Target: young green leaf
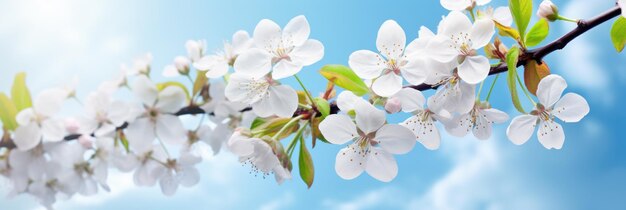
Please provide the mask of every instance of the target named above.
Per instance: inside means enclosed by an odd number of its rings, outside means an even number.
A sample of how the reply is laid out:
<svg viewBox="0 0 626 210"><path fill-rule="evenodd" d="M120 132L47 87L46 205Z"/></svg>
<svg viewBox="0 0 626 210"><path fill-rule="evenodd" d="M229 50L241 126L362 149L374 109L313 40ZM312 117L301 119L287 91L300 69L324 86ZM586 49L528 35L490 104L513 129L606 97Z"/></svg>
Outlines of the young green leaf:
<svg viewBox="0 0 626 210"><path fill-rule="evenodd" d="M530 21L532 14L533 7L532 4L532 0L509 0L509 7L515 23L521 36L521 41L525 41L524 37L526 33L526 30Z"/></svg>
<svg viewBox="0 0 626 210"><path fill-rule="evenodd" d="M369 88L367 86L349 67L341 65L326 65L320 70L320 74L328 80L332 82L338 86L350 91L352 91L355 95L360 96L367 94L369 92Z"/></svg>
<svg viewBox="0 0 626 210"><path fill-rule="evenodd" d="M620 16L615 22L613 25L610 33L613 44L615 48L618 52L622 52L626 44L626 18Z"/></svg>
<svg viewBox="0 0 626 210"><path fill-rule="evenodd" d="M197 71L196 79L195 79L192 92L192 96L196 96L202 89L204 86L208 81L208 79L205 74L207 72L201 71Z"/></svg>
<svg viewBox="0 0 626 210"><path fill-rule="evenodd" d="M520 36L519 31L518 31L515 29L507 26L501 25L501 24L494 21L496 24L496 26L499 30L499 35L503 36L507 36L512 38L516 40L520 40Z"/></svg>
<svg viewBox="0 0 626 210"><path fill-rule="evenodd" d="M508 68L508 72L507 83L510 91L513 104L518 111L522 113L526 113L520 103L517 91L517 80L516 80L518 75L517 72L517 64L519 57L519 49L518 47L514 47L509 50L509 51L506 56L506 60Z"/></svg>
<svg viewBox="0 0 626 210"><path fill-rule="evenodd" d="M190 99L190 95L188 90L186 86L179 82L171 81L167 82L159 83L157 84L157 88L160 92L161 91L168 87L172 86L176 87L180 87L184 92L186 95L187 99Z"/></svg>
<svg viewBox="0 0 626 210"><path fill-rule="evenodd" d="M316 107L317 107L318 111L322 114L322 118L324 118L330 114L330 105L328 101L320 97L317 97L313 99Z"/></svg>
<svg viewBox="0 0 626 210"><path fill-rule="evenodd" d="M527 47L531 47L536 46L539 44L548 36L549 32L549 24L547 20L548 19L542 18L532 27L528 33L525 38L525 43Z"/></svg>
<svg viewBox="0 0 626 210"><path fill-rule="evenodd" d="M5 93L0 93L0 120L2 121L3 127L7 129L12 131L16 129L18 125L16 121L17 109L14 104Z"/></svg>
<svg viewBox="0 0 626 210"><path fill-rule="evenodd" d="M28 108L32 106L31 96L29 91L26 85L26 74L25 72L21 72L15 75L15 76L13 85L11 91L11 100L12 98L14 104L18 111Z"/></svg>
<svg viewBox="0 0 626 210"><path fill-rule="evenodd" d="M251 124L250 130L252 130L262 125L266 122L268 121L264 118L256 117L258 118L255 118Z"/></svg>
<svg viewBox="0 0 626 210"><path fill-rule="evenodd" d="M314 180L314 167L311 155L308 150L306 146L305 142L302 136L299 136L300 140L299 166L300 176L305 183L306 183L309 189L312 185Z"/></svg>

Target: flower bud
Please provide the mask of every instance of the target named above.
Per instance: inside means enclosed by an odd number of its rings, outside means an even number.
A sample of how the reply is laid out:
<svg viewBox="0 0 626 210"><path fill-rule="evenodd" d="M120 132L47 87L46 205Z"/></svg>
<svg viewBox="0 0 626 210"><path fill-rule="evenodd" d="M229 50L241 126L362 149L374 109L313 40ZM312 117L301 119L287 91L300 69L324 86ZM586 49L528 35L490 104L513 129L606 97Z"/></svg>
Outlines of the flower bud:
<svg viewBox="0 0 626 210"><path fill-rule="evenodd" d="M80 133L79 132L80 128L80 124L77 119L73 118L68 118L64 120L65 131L66 129L67 133L74 134Z"/></svg>
<svg viewBox="0 0 626 210"><path fill-rule="evenodd" d="M401 104L400 100L396 97L390 97L386 102L384 107L387 112L391 114L396 113L401 111Z"/></svg>
<svg viewBox="0 0 626 210"><path fill-rule="evenodd" d="M79 144L84 147L84 148L89 149L93 148L93 144L94 140L93 137L92 137L88 135L82 135L77 139Z"/></svg>
<svg viewBox="0 0 626 210"><path fill-rule="evenodd" d="M558 10L558 8L552 1L548 0L544 0L540 5L536 15L540 17L541 18L545 18L550 21L554 21L558 19L559 15Z"/></svg>
<svg viewBox="0 0 626 210"><path fill-rule="evenodd" d="M181 56L177 56L174 61L174 64L180 75L186 75L189 73L189 69L190 61L187 57Z"/></svg>

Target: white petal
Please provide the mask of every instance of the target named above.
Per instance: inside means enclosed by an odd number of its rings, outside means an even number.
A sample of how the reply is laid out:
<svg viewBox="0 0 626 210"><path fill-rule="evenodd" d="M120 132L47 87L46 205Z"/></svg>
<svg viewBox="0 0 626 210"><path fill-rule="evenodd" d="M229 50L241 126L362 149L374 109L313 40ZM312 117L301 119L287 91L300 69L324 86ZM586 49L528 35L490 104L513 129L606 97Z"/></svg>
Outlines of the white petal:
<svg viewBox="0 0 626 210"><path fill-rule="evenodd" d="M406 36L404 31L401 27L396 21L392 20L386 20L381 26L378 33L376 44L378 51L389 59L397 59L404 53L404 49L406 45Z"/></svg>
<svg viewBox="0 0 626 210"><path fill-rule="evenodd" d="M157 99L158 93L157 87L156 86L149 78L144 75L139 75L136 79L134 83L133 82L132 90L135 96L139 98L143 104L150 106L154 105Z"/></svg>
<svg viewBox="0 0 626 210"><path fill-rule="evenodd" d="M546 107L551 107L560 99L563 92L567 86L566 81L562 77L558 75L553 74L545 77L539 82L537 90L537 96L540 103Z"/></svg>
<svg viewBox="0 0 626 210"><path fill-rule="evenodd" d="M299 46L303 44L309 37L310 31L310 27L308 22L305 16L301 15L295 17L288 22L285 26L282 35L283 41L291 41L294 46Z"/></svg>
<svg viewBox="0 0 626 210"><path fill-rule="evenodd" d="M251 155L254 151L254 145L252 144L252 140L248 137L244 136L239 132L235 132L229 139L227 145L228 143L228 149L236 155L241 156L247 156Z"/></svg>
<svg viewBox="0 0 626 210"><path fill-rule="evenodd" d="M432 119L428 119L425 121L420 120L420 116L414 115L406 120L401 124L411 130L416 137L418 142L419 142L426 148L430 150L435 150L439 148L440 144L440 134Z"/></svg>
<svg viewBox="0 0 626 210"><path fill-rule="evenodd" d="M180 144L185 142L187 132L184 127L182 123L178 117L173 115L162 114L157 117L156 124L156 133L157 137L166 143L171 144Z"/></svg>
<svg viewBox="0 0 626 210"><path fill-rule="evenodd" d="M171 196L174 195L177 190L179 182L175 178L171 173L168 173L164 176L160 178L159 183L162 193L167 196Z"/></svg>
<svg viewBox="0 0 626 210"><path fill-rule="evenodd" d="M402 89L402 77L399 76L393 73L389 73L383 75L375 80L372 86L372 90L378 95L384 97L389 97L395 94Z"/></svg>
<svg viewBox="0 0 626 210"><path fill-rule="evenodd" d="M214 155L218 154L224 142L228 139L231 134L232 136L232 131L228 126L227 124L221 124L216 127L214 131L207 131L209 132L209 136L208 138L204 138L202 139L207 139L209 145L210 145Z"/></svg>
<svg viewBox="0 0 626 210"><path fill-rule="evenodd" d="M487 4L491 2L491 0L475 0L475 2L478 6L482 6Z"/></svg>
<svg viewBox="0 0 626 210"><path fill-rule="evenodd" d="M586 100L581 96L577 94L571 93L567 93L556 103L552 112L554 115L565 122L577 122L581 120L585 116L589 113L590 109L588 104Z"/></svg>
<svg viewBox="0 0 626 210"><path fill-rule="evenodd" d="M108 119L110 120L113 125L117 126L121 126L125 121L129 121L131 117L128 115L131 113L130 108L126 103L118 101L114 101L116 102L111 103L108 111L107 114Z"/></svg>
<svg viewBox="0 0 626 210"><path fill-rule="evenodd" d="M547 122L542 121L539 125L540 126L538 130L537 135L539 141L545 148L550 149L561 149L564 143L565 138L563 129L560 124L553 121Z"/></svg>
<svg viewBox="0 0 626 210"><path fill-rule="evenodd" d="M508 114L505 113L505 112L492 108L488 109L486 109L482 110L482 114L484 114L489 121L496 123L501 123L506 122L509 118Z"/></svg>
<svg viewBox="0 0 626 210"><path fill-rule="evenodd" d="M366 134L368 134L377 130L385 123L386 119L384 111L378 109L372 105L366 102L360 102L355 105L356 118L355 118L358 128Z"/></svg>
<svg viewBox="0 0 626 210"><path fill-rule="evenodd" d="M286 78L292 76L296 74L302 69L302 65L301 65L297 63L286 60L280 60L274 67L272 73L272 78L277 80L280 79Z"/></svg>
<svg viewBox="0 0 626 210"><path fill-rule="evenodd" d="M51 116L60 111L61 107L62 109L63 102L68 96L66 91L60 88L51 88L53 89L48 89L41 92L37 96L33 102L33 107L37 113L47 116Z"/></svg>
<svg viewBox="0 0 626 210"><path fill-rule="evenodd" d="M252 89L248 87L254 84L268 88L260 83L268 82L264 80L256 80L250 76L245 74L235 73L230 76L228 83L225 89L225 94L227 98L231 101L235 102L239 102L249 104L255 103L266 95L267 89L254 88Z"/></svg>
<svg viewBox="0 0 626 210"><path fill-rule="evenodd" d="M448 63L453 61L454 64L458 65L455 59L458 57L459 53L456 49L452 47L454 44L449 37L437 36L429 42L427 46L428 52L428 56L433 59L439 62L444 63Z"/></svg>
<svg viewBox="0 0 626 210"><path fill-rule="evenodd" d="M42 122L41 129L43 136L43 140L48 141L52 141L54 142L63 140L65 133L65 131L63 121L54 119L49 119Z"/></svg>
<svg viewBox="0 0 626 210"><path fill-rule="evenodd" d="M495 25L493 21L494 20L486 19L478 19L474 24L471 32L470 37L472 41L472 48L474 49L478 49L483 47L488 44L495 33Z"/></svg>
<svg viewBox="0 0 626 210"><path fill-rule="evenodd" d="M509 7L500 7L496 8L493 14L493 19L499 23L500 24L509 27L512 25L513 20L512 15L510 11Z"/></svg>
<svg viewBox="0 0 626 210"><path fill-rule="evenodd" d="M383 182L389 182L396 177L398 172L398 168L397 163L394 157L390 154L381 149L377 148L372 148L372 150L368 156L366 168L366 172L371 176L376 179Z"/></svg>
<svg viewBox="0 0 626 210"><path fill-rule="evenodd" d="M386 68L385 63L386 61L378 54L368 50L360 50L352 53L349 57L349 65L353 70L360 78L367 79L374 79L380 75L384 68Z"/></svg>
<svg viewBox="0 0 626 210"><path fill-rule="evenodd" d="M268 48L276 48L280 42L282 38L282 34L280 26L271 20L263 19L256 26L253 33L253 40L256 46L257 47L263 49Z"/></svg>
<svg viewBox="0 0 626 210"><path fill-rule="evenodd" d="M419 110L423 110L423 107L426 101L424 96L421 91L416 90L412 88L404 88L397 93L396 93L394 97L397 97L400 101L403 113L404 112L413 112Z"/></svg>
<svg viewBox="0 0 626 210"><path fill-rule="evenodd" d="M173 65L169 65L165 67L162 74L165 77L175 77L180 75L178 69Z"/></svg>
<svg viewBox="0 0 626 210"><path fill-rule="evenodd" d="M356 126L349 117L344 115L334 114L326 117L319 125L319 129L324 137L326 139L330 142L334 144L343 144L353 139L358 136Z"/></svg>
<svg viewBox="0 0 626 210"><path fill-rule="evenodd" d="M18 124L23 126L31 124L36 117L36 115L33 108L26 108L19 112L16 116L16 121Z"/></svg>
<svg viewBox="0 0 626 210"><path fill-rule="evenodd" d="M450 134L457 137L462 137L466 136L468 132L472 129L472 126L471 117L469 113L464 113L466 114L459 115L454 117L453 119L445 121L442 121L442 124L444 124L446 131Z"/></svg>
<svg viewBox="0 0 626 210"><path fill-rule="evenodd" d="M184 169L180 182L181 185L187 187L191 187L199 183L200 179L200 175L198 171L195 167L189 167Z"/></svg>
<svg viewBox="0 0 626 210"><path fill-rule="evenodd" d="M458 73L461 78L464 81L470 84L477 84L484 80L488 75L490 69L490 65L489 61L486 57L482 56L470 56L466 57L464 62L459 65L458 69Z"/></svg>
<svg viewBox="0 0 626 210"><path fill-rule="evenodd" d="M425 82L427 76L430 72L430 67L427 62L429 62L424 58L415 58L417 59L409 60L408 62L405 66L401 68L401 72L403 77L411 84L414 85L418 85Z"/></svg>
<svg viewBox="0 0 626 210"><path fill-rule="evenodd" d="M272 55L266 51L262 49L257 48L253 48L245 52L238 56L234 64L234 68L235 72L249 75L256 78L260 78L269 73L272 67Z"/></svg>
<svg viewBox="0 0 626 210"><path fill-rule="evenodd" d="M530 138L534 131L535 126L538 119L536 116L528 115L521 115L513 119L506 132L508 137L513 143L517 145L521 145L525 143Z"/></svg>
<svg viewBox="0 0 626 210"><path fill-rule="evenodd" d="M127 137L130 147L135 150L136 153L140 153L149 151L155 138L155 125L147 118L140 118L129 124L129 126L125 129L125 133Z"/></svg>
<svg viewBox="0 0 626 210"><path fill-rule="evenodd" d="M324 55L324 47L321 42L317 40L309 39L304 42L301 46L295 47L291 53L289 53L289 56L293 62L305 66L307 66L315 63L322 59Z"/></svg>
<svg viewBox="0 0 626 210"><path fill-rule="evenodd" d="M460 11L465 10L473 5L471 0L440 0L441 5L446 9L448 10L455 11Z"/></svg>
<svg viewBox="0 0 626 210"><path fill-rule="evenodd" d="M169 86L158 93L158 99L155 106L160 112L165 113L174 113L178 111L182 106L185 102L186 98L185 92L180 87L174 86Z"/></svg>
<svg viewBox="0 0 626 210"><path fill-rule="evenodd" d="M450 39L452 35L457 36L461 34L469 33L472 28L472 24L470 20L466 15L461 12L457 11L452 11L445 18L441 23L440 27L442 31L438 32L443 35L448 39Z"/></svg>
<svg viewBox="0 0 626 210"><path fill-rule="evenodd" d="M278 86L273 86L269 88L269 96L262 99L257 103L253 104L253 111L261 117L267 117L272 115L276 115L280 117L292 117L297 108L298 104L298 98L297 94L295 90L289 86L285 85L280 85Z"/></svg>
<svg viewBox="0 0 626 210"><path fill-rule="evenodd" d="M356 96L353 92L349 91L343 91L338 95L337 100L337 105L340 110L345 112L349 112L349 111L354 109L355 105L359 101L363 101L365 100L360 97Z"/></svg>
<svg viewBox="0 0 626 210"><path fill-rule="evenodd" d="M388 124L381 127L377 132L375 137L375 141L377 141L381 148L387 152L393 154L403 154L407 153L412 150L416 142L415 137L411 131L405 127L395 124Z"/></svg>
<svg viewBox="0 0 626 210"><path fill-rule="evenodd" d="M209 78L218 78L223 76L227 73L228 73L229 66L228 61L221 57L217 56L206 56L201 59L193 64L195 68L202 71L206 71L205 75Z"/></svg>
<svg viewBox="0 0 626 210"><path fill-rule="evenodd" d="M241 30L239 30L233 34L232 41L231 39L233 49L233 53L234 55L238 55L252 46L253 42L248 33L248 32Z"/></svg>
<svg viewBox="0 0 626 210"><path fill-rule="evenodd" d="M340 150L337 154L336 158L335 169L336 173L342 178L348 180L354 179L360 175L364 171L366 166L366 162L365 155L358 154L357 149L360 153L360 149L358 145L352 145Z"/></svg>
<svg viewBox="0 0 626 210"><path fill-rule="evenodd" d="M476 119L475 125L473 129L473 133L476 138L481 140L485 140L487 139L491 136L492 130L492 126L488 120L488 119L483 116L478 116Z"/></svg>
<svg viewBox="0 0 626 210"><path fill-rule="evenodd" d="M19 150L24 151L29 150L35 147L41 142L42 134L40 127L35 123L30 123L30 124L19 126L15 131L14 138L14 142Z"/></svg>

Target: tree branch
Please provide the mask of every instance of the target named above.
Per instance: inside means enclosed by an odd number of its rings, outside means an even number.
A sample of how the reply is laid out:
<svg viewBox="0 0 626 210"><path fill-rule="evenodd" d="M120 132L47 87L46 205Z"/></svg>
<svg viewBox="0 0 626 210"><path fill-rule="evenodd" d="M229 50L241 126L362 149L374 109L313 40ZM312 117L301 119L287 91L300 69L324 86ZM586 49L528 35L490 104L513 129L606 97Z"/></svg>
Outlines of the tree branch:
<svg viewBox="0 0 626 210"><path fill-rule="evenodd" d="M621 8L616 6L589 20L580 20L577 27L568 33L556 40L540 48L529 50L521 54L517 66L522 66L529 60L533 59L539 62L547 55L558 50L560 50L567 46L571 41L593 28L621 14ZM174 114L178 116L187 115L206 114L205 111L196 105L192 105L183 108ZM500 65L490 68L489 75L499 74L508 70L506 63L501 63ZM16 146L12 140L8 138L4 138L0 143L0 148L14 149ZM407 86L422 91L432 89L437 89L439 85L434 86L426 84L419 84L421 85ZM64 140L66 141L75 140L81 136L77 134L73 134L65 137ZM331 113L337 113L338 109L336 103L332 102L331 105ZM126 123L118 128L118 130L126 128L129 125ZM242 110L242 112L251 110L251 108L246 108ZM213 113L209 113L211 116Z"/></svg>

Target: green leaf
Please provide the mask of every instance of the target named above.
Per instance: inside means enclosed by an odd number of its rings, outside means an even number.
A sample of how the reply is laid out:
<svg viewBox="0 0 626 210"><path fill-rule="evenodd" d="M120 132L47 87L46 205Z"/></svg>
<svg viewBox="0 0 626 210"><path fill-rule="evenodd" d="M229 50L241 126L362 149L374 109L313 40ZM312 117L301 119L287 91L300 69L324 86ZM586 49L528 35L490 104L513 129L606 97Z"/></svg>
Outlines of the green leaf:
<svg viewBox="0 0 626 210"><path fill-rule="evenodd" d="M120 135L120 141L122 144L126 152L129 152L130 151L129 146L129 142L125 135L122 132L122 135Z"/></svg>
<svg viewBox="0 0 626 210"><path fill-rule="evenodd" d="M610 33L613 44L615 48L618 52L622 52L626 44L626 18L620 16L615 22L613 25Z"/></svg>
<svg viewBox="0 0 626 210"><path fill-rule="evenodd" d="M32 107L31 95L26 85L26 74L25 72L21 72L15 75L15 76L13 85L11 91L11 97L15 106L17 108L17 112L27 108Z"/></svg>
<svg viewBox="0 0 626 210"><path fill-rule="evenodd" d="M201 91L205 84L207 84L208 80L208 79L205 74L207 72L203 71L197 71L196 79L195 79L193 87L192 96L195 96Z"/></svg>
<svg viewBox="0 0 626 210"><path fill-rule="evenodd" d="M509 7L515 23L521 36L521 41L525 41L524 37L525 33L530 21L533 11L532 0L509 0Z"/></svg>
<svg viewBox="0 0 626 210"><path fill-rule="evenodd" d="M0 120L2 121L3 127L7 129L12 131L16 129L17 127L16 116L18 111L13 102L5 93L0 93Z"/></svg>
<svg viewBox="0 0 626 210"><path fill-rule="evenodd" d="M528 33L525 38L525 43L527 47L531 47L535 46L539 44L548 36L549 32L549 24L547 19L543 18L542 18L532 27Z"/></svg>
<svg viewBox="0 0 626 210"><path fill-rule="evenodd" d="M312 185L314 180L314 167L312 158L310 153L307 148L302 136L300 136L300 145L299 162L299 166L300 176L305 183L306 183L309 189Z"/></svg>
<svg viewBox="0 0 626 210"><path fill-rule="evenodd" d="M507 26L502 25L499 23L494 21L496 25L496 26L499 30L499 34L502 36L507 36L512 38L516 40L520 40L520 35L517 29L512 28Z"/></svg>
<svg viewBox="0 0 626 210"><path fill-rule="evenodd" d="M262 118L258 117L254 119L251 125L250 129L252 130L258 127L259 126L264 124L267 120L264 118Z"/></svg>
<svg viewBox="0 0 626 210"><path fill-rule="evenodd" d="M518 47L514 47L509 50L509 51L506 56L506 60L508 68L508 72L507 83L510 91L513 104L518 111L522 113L526 113L520 103L517 91L517 64L519 57L519 49Z"/></svg>
<svg viewBox="0 0 626 210"><path fill-rule="evenodd" d="M179 87L185 92L187 99L190 99L190 95L188 90L186 86L180 82L170 81L168 82L157 83L157 87L158 91L161 91L168 87L172 86L177 87Z"/></svg>
<svg viewBox="0 0 626 210"><path fill-rule="evenodd" d="M324 118L330 114L330 105L328 101L320 97L317 97L313 99L316 106L318 110L322 115L322 118Z"/></svg>
<svg viewBox="0 0 626 210"><path fill-rule="evenodd" d="M320 70L320 74L333 83L340 87L353 92L355 95L360 96L367 94L369 92L369 88L367 86L349 67L342 65L326 65Z"/></svg>

